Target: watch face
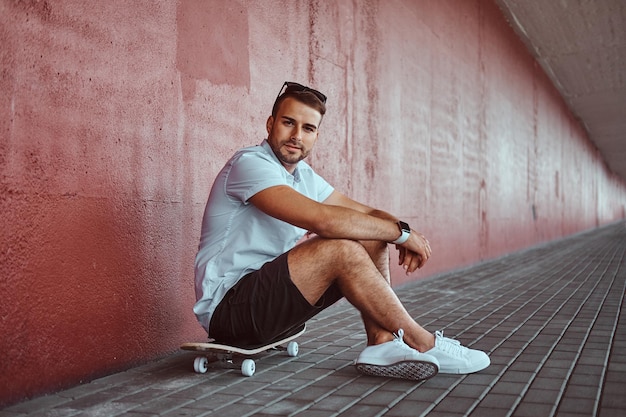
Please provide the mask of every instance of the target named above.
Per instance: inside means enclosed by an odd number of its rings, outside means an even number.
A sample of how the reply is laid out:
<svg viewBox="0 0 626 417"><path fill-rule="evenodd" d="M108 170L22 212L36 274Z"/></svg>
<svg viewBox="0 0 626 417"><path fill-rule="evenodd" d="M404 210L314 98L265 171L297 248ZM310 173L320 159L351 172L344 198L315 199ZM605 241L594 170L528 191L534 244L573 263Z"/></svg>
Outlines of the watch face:
<svg viewBox="0 0 626 417"><path fill-rule="evenodd" d="M406 222L400 221L398 223L402 231L410 233L410 229L409 225Z"/></svg>

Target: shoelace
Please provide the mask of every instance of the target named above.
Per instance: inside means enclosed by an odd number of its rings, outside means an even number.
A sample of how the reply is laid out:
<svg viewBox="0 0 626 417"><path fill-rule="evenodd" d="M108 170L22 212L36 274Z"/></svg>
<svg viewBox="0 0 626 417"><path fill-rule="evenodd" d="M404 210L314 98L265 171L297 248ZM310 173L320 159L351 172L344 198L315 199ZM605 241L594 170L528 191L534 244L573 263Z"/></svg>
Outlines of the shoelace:
<svg viewBox="0 0 626 417"><path fill-rule="evenodd" d="M452 355L457 356L464 356L468 348L463 347L459 341L457 340L445 337L443 331L436 331L435 334L438 341L437 346L442 350Z"/></svg>
<svg viewBox="0 0 626 417"><path fill-rule="evenodd" d="M394 337L394 342L398 343L402 349L408 349L412 350L412 348L406 344L403 340L403 337L404 333L403 329L399 329L397 334L395 333L393 333Z"/></svg>

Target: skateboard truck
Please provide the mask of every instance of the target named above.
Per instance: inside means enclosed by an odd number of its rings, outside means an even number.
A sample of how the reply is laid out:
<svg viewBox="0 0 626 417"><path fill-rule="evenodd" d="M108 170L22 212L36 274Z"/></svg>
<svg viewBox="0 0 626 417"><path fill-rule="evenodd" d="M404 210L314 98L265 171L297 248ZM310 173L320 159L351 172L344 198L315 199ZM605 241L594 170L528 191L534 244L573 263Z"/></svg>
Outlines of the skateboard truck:
<svg viewBox="0 0 626 417"><path fill-rule="evenodd" d="M252 348L245 348L218 343L214 341L199 343L197 342L185 343L181 345L181 349L190 351L203 352L210 354L223 362L233 363L232 358L233 354L240 354L246 356L250 356L273 349L284 350L291 357L296 357L299 352L299 346L295 339L305 332L305 324L294 333L294 334L263 346ZM206 354L195 357L194 361L193 368L196 373L206 373L208 369L209 358ZM241 373L245 376L250 376L254 375L256 368L255 360L246 357L241 364ZM286 349L280 345L287 343Z"/></svg>

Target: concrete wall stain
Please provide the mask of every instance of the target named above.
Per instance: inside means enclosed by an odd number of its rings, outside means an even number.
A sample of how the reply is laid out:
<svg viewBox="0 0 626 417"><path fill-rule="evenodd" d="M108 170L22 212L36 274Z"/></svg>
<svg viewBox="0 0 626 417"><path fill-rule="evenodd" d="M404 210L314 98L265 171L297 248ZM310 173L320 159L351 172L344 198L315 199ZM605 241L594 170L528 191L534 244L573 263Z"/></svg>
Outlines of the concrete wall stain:
<svg viewBox="0 0 626 417"><path fill-rule="evenodd" d="M203 1L184 0L178 3L176 23L177 31L177 43L176 66L183 77L183 93L185 99L192 99L195 92L195 80L205 80L215 84L226 84L232 86L240 86L249 87L250 81L248 14L246 8L238 1L225 2L217 0Z"/></svg>

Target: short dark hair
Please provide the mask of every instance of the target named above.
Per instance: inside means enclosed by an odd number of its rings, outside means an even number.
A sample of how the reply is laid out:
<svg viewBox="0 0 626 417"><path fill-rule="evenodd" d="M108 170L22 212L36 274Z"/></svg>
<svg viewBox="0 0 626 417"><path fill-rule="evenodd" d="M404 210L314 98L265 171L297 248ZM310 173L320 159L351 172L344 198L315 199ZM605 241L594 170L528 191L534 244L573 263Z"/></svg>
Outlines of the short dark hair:
<svg viewBox="0 0 626 417"><path fill-rule="evenodd" d="M272 116L275 117L282 102L287 98L291 97L302 103L311 107L318 111L323 117L326 111L325 101L326 103L326 96L318 91L297 83L289 82L285 82L282 87L274 103L272 110Z"/></svg>

